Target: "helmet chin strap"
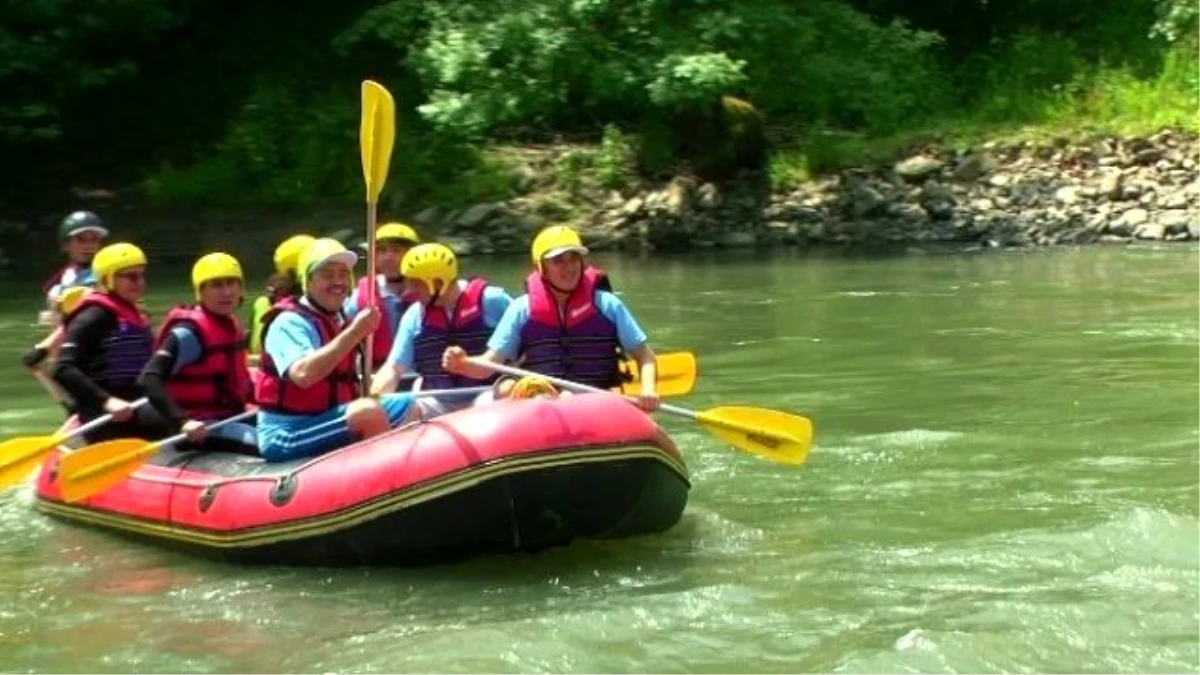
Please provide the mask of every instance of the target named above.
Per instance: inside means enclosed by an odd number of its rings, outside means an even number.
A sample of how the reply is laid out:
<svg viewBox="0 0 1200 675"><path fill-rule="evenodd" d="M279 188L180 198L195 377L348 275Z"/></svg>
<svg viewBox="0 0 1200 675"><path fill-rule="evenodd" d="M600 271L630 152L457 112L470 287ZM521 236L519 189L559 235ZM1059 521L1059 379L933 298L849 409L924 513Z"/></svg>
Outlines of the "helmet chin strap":
<svg viewBox="0 0 1200 675"><path fill-rule="evenodd" d="M311 293L306 293L305 297L309 300L309 304L318 311L324 314L332 316L340 313L340 308L336 310L329 310L319 303Z"/></svg>

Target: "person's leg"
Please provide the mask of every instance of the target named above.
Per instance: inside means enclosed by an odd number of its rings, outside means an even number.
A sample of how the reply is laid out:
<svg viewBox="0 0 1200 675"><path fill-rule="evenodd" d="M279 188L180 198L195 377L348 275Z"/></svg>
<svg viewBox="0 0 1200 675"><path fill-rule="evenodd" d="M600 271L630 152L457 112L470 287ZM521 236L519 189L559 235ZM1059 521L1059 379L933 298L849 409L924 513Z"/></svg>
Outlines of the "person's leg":
<svg viewBox="0 0 1200 675"><path fill-rule="evenodd" d="M347 423L346 413L349 403L319 414L310 416L269 414L260 415L258 431L259 452L267 462L276 462L318 455L349 444L354 438Z"/></svg>
<svg viewBox="0 0 1200 675"><path fill-rule="evenodd" d="M414 404L415 399L411 394L401 393L392 393L381 396L378 401L390 428L394 428L423 419L421 407Z"/></svg>

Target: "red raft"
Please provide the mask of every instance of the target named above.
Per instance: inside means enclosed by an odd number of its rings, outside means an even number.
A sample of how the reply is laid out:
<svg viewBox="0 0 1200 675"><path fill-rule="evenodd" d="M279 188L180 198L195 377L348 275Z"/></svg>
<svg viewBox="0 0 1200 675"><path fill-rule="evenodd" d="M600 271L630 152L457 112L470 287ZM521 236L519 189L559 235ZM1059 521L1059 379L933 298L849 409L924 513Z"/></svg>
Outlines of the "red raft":
<svg viewBox="0 0 1200 675"><path fill-rule="evenodd" d="M391 432L315 458L270 464L252 456L166 449L116 487L74 505L63 502L55 479L59 453L52 453L38 474L36 507L43 512L194 552L240 562L317 565L398 564L484 552L533 551L583 538L621 538L661 532L673 527L682 515L690 487L687 470L676 447L654 421L630 404L608 394L588 394L553 400L506 401L453 413Z"/></svg>

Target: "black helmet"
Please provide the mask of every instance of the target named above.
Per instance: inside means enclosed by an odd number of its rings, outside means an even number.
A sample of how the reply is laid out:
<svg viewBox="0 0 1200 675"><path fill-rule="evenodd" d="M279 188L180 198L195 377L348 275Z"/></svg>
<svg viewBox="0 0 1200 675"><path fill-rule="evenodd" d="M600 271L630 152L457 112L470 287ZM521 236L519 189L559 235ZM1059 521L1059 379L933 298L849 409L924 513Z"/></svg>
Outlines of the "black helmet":
<svg viewBox="0 0 1200 675"><path fill-rule="evenodd" d="M59 229L59 237L62 242L83 232L90 231L97 232L102 237L107 237L109 233L102 220L95 213L88 211L77 211L68 215L61 221Z"/></svg>

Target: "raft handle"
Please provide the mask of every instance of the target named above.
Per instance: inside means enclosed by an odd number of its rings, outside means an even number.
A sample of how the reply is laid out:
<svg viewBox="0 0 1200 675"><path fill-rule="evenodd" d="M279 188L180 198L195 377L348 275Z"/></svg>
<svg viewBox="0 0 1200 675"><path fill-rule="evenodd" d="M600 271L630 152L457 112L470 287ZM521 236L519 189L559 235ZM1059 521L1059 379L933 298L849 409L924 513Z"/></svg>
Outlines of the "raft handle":
<svg viewBox="0 0 1200 675"><path fill-rule="evenodd" d="M281 507L287 504L295 494L298 482L297 477L293 474L281 475L270 493L270 501L274 506Z"/></svg>

